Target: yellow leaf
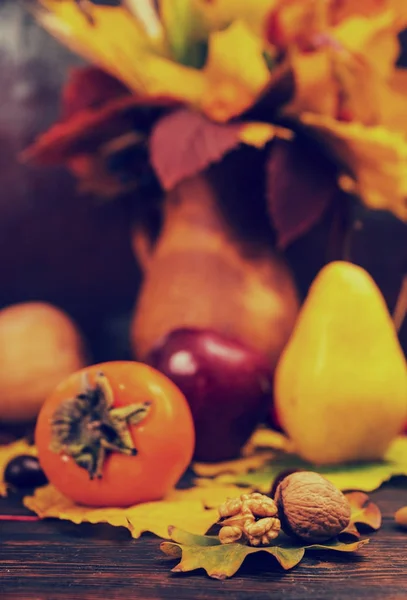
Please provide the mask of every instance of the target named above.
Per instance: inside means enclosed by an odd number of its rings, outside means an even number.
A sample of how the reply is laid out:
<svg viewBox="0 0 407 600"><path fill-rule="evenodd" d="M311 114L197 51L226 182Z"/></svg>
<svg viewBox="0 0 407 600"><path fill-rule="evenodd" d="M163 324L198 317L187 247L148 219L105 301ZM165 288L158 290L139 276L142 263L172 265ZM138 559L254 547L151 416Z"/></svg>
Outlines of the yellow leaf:
<svg viewBox="0 0 407 600"><path fill-rule="evenodd" d="M257 452L253 455L230 461L215 463L197 463L193 464L193 469L196 474L201 477L215 477L223 473L228 473L239 474L258 469L271 460L275 455L275 453L271 451L266 452Z"/></svg>
<svg viewBox="0 0 407 600"><path fill-rule="evenodd" d="M403 0L342 0L333 4L333 15L335 22L343 21L355 16L373 17L385 11L392 11L396 18L398 25L398 30L401 31L407 23L407 3Z"/></svg>
<svg viewBox="0 0 407 600"><path fill-rule="evenodd" d="M4 473L6 468L8 464L13 458L21 455L25 455L36 456L37 452L35 446L31 446L24 440L19 440L7 445L0 445L0 496L5 496L7 493L7 485L4 481Z"/></svg>
<svg viewBox="0 0 407 600"><path fill-rule="evenodd" d="M343 47L346 51L361 57L370 64L372 68L384 78L390 76L400 52L400 46L395 29L395 20L394 15L390 12L385 12L373 18L368 18L360 17L347 20L334 29L333 34L335 38Z"/></svg>
<svg viewBox="0 0 407 600"><path fill-rule="evenodd" d="M206 81L206 89L201 104L202 110L211 118L219 122L225 122L243 112L250 107L265 88L270 79L270 73L263 55L263 47L262 40L253 34L243 22L237 21L223 31L212 33L209 40L208 58L204 70Z"/></svg>
<svg viewBox="0 0 407 600"><path fill-rule="evenodd" d="M93 24L86 19L73 0L64 2L57 0L41 0L40 4L44 10L34 11L40 23L52 34L72 50L104 69L120 80L138 95L149 97L166 97L183 100L192 104L197 105L204 91L204 78L202 73L197 70L178 65L165 55L165 48L160 40L152 40L138 22L124 9L116 7L96 6L92 5L91 13L94 20Z"/></svg>
<svg viewBox="0 0 407 600"><path fill-rule="evenodd" d="M230 461L215 463L193 463L193 471L200 477L206 478L211 477L216 477L223 474L241 474L256 470L260 468L269 462L276 456L276 452L284 452L288 453L293 451L293 444L286 436L276 431L266 428L260 427L255 432L243 450L244 455L240 458ZM197 480L197 485L205 485L201 480Z"/></svg>
<svg viewBox="0 0 407 600"><path fill-rule="evenodd" d="M256 33L263 34L264 24L266 16L272 10L279 4L280 0L214 0L210 1L206 0L191 0L192 3L200 13L202 19L211 30L219 30L223 29L237 19L245 21Z"/></svg>
<svg viewBox="0 0 407 600"><path fill-rule="evenodd" d="M387 82L387 84L377 91L378 95L378 103L380 107L380 121L385 127L402 133L407 137L407 112L406 108L407 88L407 70L401 69L395 69Z"/></svg>
<svg viewBox="0 0 407 600"><path fill-rule="evenodd" d="M248 473L236 474L231 473L219 475L214 481L221 485L232 484L251 487L250 489L266 493L270 492L274 482L282 473L298 469L316 472L321 474L330 481L341 491L354 490L369 492L379 488L383 482L390 480L394 476L407 475L407 436L402 436L394 440L382 461L319 466L307 463L294 454L281 453L273 459L259 468Z"/></svg>
<svg viewBox="0 0 407 600"><path fill-rule="evenodd" d="M300 119L314 137L320 140L330 153L342 166L345 172L339 182L345 191L358 195L365 204L370 208L390 211L401 220L407 222L407 140L403 135L380 126L374 127L366 127L359 123L348 123L340 122L328 117L308 113L302 115Z"/></svg>
<svg viewBox="0 0 407 600"><path fill-rule="evenodd" d="M293 131L266 123L251 122L243 125L239 133L239 137L242 143L261 149L269 142L276 137L288 140L292 140L294 136Z"/></svg>
<svg viewBox="0 0 407 600"><path fill-rule="evenodd" d="M295 95L292 101L285 107L284 111L288 114L300 114L303 112L313 112L334 117L337 113L338 103L339 88L333 68L333 53L332 49L326 48L319 51L310 53L302 53L295 51L291 52L290 62L295 83Z"/></svg>
<svg viewBox="0 0 407 600"><path fill-rule="evenodd" d="M144 503L127 508L101 508L95 509L78 505L60 493L51 485L36 490L33 496L24 498L24 505L42 518L55 518L72 521L77 524L85 522L94 523L107 523L113 526L127 527L133 538L138 538L145 532L150 532L162 538L167 538L169 525L184 528L196 534L204 534L217 519L218 514L215 508L225 501L227 497L239 495L239 489L233 485L222 486L215 483L204 487L196 487L185 490L173 490L163 501Z"/></svg>
<svg viewBox="0 0 407 600"><path fill-rule="evenodd" d="M254 433L250 441L250 442L255 449L271 449L275 451L282 451L288 453L293 452L293 442L284 434L274 430L264 427L259 427Z"/></svg>

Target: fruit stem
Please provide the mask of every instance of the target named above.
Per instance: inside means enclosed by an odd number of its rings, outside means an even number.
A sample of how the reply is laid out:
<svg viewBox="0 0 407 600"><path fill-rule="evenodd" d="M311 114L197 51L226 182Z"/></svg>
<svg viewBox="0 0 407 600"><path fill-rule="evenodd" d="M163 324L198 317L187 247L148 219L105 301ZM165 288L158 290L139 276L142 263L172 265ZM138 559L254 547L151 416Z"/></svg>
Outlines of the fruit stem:
<svg viewBox="0 0 407 600"><path fill-rule="evenodd" d="M112 389L105 375L101 372L96 375L94 387L90 384L86 374L83 380L82 388L74 398L64 400L53 415L51 426L52 433L51 450L57 453L71 457L76 464L88 472L90 479L102 478L104 462L109 452L117 452L131 456L137 455L137 450L134 445L129 426L138 424L145 419L150 409L150 402L138 403L114 408L114 397Z"/></svg>

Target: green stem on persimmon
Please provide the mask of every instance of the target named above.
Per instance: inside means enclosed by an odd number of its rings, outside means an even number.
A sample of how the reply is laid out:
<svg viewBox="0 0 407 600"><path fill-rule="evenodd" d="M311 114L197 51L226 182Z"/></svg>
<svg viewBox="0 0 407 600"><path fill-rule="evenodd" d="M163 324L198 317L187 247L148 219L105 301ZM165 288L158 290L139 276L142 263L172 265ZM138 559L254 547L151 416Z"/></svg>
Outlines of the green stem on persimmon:
<svg viewBox="0 0 407 600"><path fill-rule="evenodd" d="M108 381L102 372L95 377L95 385L91 386L86 377L83 383L83 389L73 398L65 400L54 413L52 420L52 436L51 449L56 453L70 456L77 465L88 472L90 479L102 477L105 458L109 452L117 452L131 456L137 454L129 428L145 419L150 409L150 402L138 403L114 408L114 399L112 390Z"/></svg>

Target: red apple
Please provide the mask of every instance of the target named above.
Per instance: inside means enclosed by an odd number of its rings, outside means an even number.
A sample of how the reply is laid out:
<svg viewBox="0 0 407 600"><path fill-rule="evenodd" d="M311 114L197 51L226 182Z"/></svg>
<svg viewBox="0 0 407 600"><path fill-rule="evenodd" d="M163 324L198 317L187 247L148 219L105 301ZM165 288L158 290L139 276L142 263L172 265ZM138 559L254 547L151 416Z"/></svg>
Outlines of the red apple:
<svg viewBox="0 0 407 600"><path fill-rule="evenodd" d="M191 329L184 328L173 331L158 342L149 355L146 362L166 375L177 385L187 398L192 411L196 432L196 446L194 458L199 461L214 462L232 459L238 456L241 449L248 440L258 424L267 417L267 411L272 392L272 374L267 357L241 343L211 330Z"/></svg>

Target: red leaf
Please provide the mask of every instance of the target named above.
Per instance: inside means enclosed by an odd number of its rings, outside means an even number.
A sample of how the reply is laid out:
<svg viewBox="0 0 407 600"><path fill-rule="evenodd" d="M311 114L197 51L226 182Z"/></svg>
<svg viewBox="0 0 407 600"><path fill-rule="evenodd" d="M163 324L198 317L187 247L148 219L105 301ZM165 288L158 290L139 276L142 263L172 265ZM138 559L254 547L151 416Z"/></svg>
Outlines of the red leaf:
<svg viewBox="0 0 407 600"><path fill-rule="evenodd" d="M266 184L268 207L278 238L278 247L284 248L309 231L321 218L339 191L336 181L336 171L332 163L315 148L308 143L297 138L293 143L277 139L272 146L266 170Z"/></svg>
<svg viewBox="0 0 407 600"><path fill-rule="evenodd" d="M213 123L200 114L186 109L181 109L161 119L154 128L150 141L150 155L152 164L162 186L167 190L171 189L184 179L192 176L207 168L208 166L221 160L226 154L239 146L241 142L239 134L243 124L228 124L224 125Z"/></svg>
<svg viewBox="0 0 407 600"><path fill-rule="evenodd" d="M64 121L69 119L74 115L81 111L102 106L111 101L124 96L130 96L130 91L118 80L98 67L90 66L76 68L71 70L67 81L62 92L62 120Z"/></svg>

